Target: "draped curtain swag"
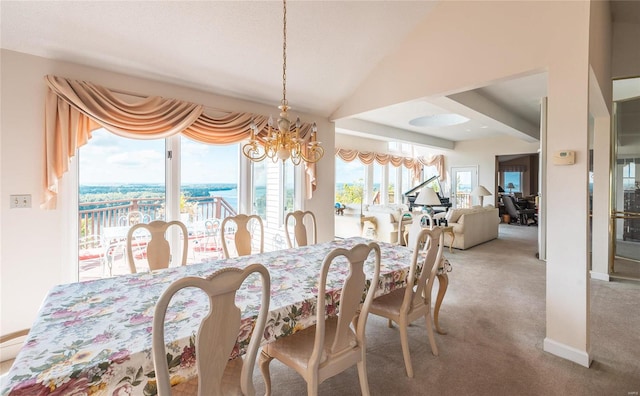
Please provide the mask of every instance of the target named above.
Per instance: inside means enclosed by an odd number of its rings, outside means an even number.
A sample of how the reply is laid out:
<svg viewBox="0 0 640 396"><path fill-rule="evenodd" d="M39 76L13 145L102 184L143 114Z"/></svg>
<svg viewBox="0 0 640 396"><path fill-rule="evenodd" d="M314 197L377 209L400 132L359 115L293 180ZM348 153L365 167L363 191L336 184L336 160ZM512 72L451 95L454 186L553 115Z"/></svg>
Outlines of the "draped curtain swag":
<svg viewBox="0 0 640 396"><path fill-rule="evenodd" d="M212 144L226 144L239 142L250 137L250 122L255 121L259 131L257 138L261 141L266 137L268 118L262 115L229 112L219 117L208 116L204 112L204 106L175 99L171 99L155 96L129 102L119 98L109 89L87 82L46 75L47 90L45 106L45 171L43 209L55 209L58 190L58 181L68 169L69 162L78 148L84 145L91 137L92 131L102 127L113 133L126 138L139 139L162 139L180 133L196 141ZM306 168L307 198L310 198L317 185L315 164L305 164ZM308 141L311 128L310 123L304 123L300 130L300 137Z"/></svg>
<svg viewBox="0 0 640 396"><path fill-rule="evenodd" d="M526 172L527 170L527 166L525 165L500 165L499 167L499 171L502 172Z"/></svg>
<svg viewBox="0 0 640 396"><path fill-rule="evenodd" d="M346 149L340 149L336 148L335 154L343 160L349 162L358 159L366 165L371 165L374 161L381 165L391 164L395 167L403 166L411 170L414 180L418 179L423 165L430 166L435 166L439 175L441 181L446 181L446 176L444 169L444 155L431 156L427 158L421 156L416 158L404 157L394 155L369 152L361 152L356 150Z"/></svg>

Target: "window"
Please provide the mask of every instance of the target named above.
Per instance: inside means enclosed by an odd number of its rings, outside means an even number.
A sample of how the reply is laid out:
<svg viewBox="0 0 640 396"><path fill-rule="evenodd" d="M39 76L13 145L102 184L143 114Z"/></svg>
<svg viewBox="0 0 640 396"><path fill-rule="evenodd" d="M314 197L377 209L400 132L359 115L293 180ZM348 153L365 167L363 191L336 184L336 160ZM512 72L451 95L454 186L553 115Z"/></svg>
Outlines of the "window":
<svg viewBox="0 0 640 396"><path fill-rule="evenodd" d="M286 216L286 213L291 212L295 210L295 167L289 160L282 165L283 169L283 173L282 192L281 196L284 198L284 203L283 205L284 209L282 219L284 223L284 216Z"/></svg>
<svg viewBox="0 0 640 396"><path fill-rule="evenodd" d="M515 192L522 192L522 172L503 172L503 188L510 193ZM509 183L512 183L513 187L509 189Z"/></svg>
<svg viewBox="0 0 640 396"><path fill-rule="evenodd" d="M347 204L359 204L362 202L364 190L365 172L365 165L358 160L347 162L344 161L338 157L336 157L336 180L335 195L336 201L346 205Z"/></svg>
<svg viewBox="0 0 640 396"><path fill-rule="evenodd" d="M123 247L127 228L118 226L121 218L136 210L145 222L160 219L181 219L189 229L189 247L188 264L220 257L219 228L222 219L245 208L267 219L269 206L276 209L273 213L283 217L283 211L292 210L295 196L294 175L297 169L290 162L273 164L270 160L252 164L240 154L240 144L218 145L200 143L179 135L166 139L145 140L127 139L101 129L93 132L93 138L78 150L78 237L78 280L86 280L128 273L128 265L125 261ZM273 217L271 221L272 235L279 231L283 221ZM171 245L179 245L181 236L169 236ZM241 177L240 170L246 167L253 177ZM268 180L276 183L267 195ZM274 200L270 205L266 198ZM120 234L112 234L119 229Z"/></svg>
<svg viewBox="0 0 640 396"><path fill-rule="evenodd" d="M251 164L252 168L252 184L253 190L252 199L253 203L252 207L254 213L260 216L264 220L266 220L267 212L267 161L263 161L261 162L255 162Z"/></svg>
<svg viewBox="0 0 640 396"><path fill-rule="evenodd" d="M411 175L411 170L403 166L400 167L401 171L401 176L402 186L401 193L403 193L410 190L413 186L413 181Z"/></svg>
<svg viewBox="0 0 640 396"><path fill-rule="evenodd" d="M383 204L382 190L386 188L386 184L383 176L387 166L383 166L375 162L371 165L373 168L372 193L371 197L368 203L373 204Z"/></svg>
<svg viewBox="0 0 640 396"><path fill-rule="evenodd" d="M633 161L624 165L622 169L623 187L624 191L631 191L636 190L637 186L636 185L636 165Z"/></svg>

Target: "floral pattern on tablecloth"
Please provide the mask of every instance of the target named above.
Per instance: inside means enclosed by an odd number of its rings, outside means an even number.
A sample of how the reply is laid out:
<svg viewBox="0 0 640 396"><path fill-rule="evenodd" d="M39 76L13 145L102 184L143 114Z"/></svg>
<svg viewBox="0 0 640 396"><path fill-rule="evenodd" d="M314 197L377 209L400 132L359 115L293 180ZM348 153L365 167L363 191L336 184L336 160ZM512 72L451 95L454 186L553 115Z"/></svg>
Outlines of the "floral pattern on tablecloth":
<svg viewBox="0 0 640 396"><path fill-rule="evenodd" d="M291 334L314 324L319 270L323 259L330 250L339 247L350 248L356 244L370 242L362 238L349 238L342 240L309 246L156 271L56 286L48 294L26 340L9 373L2 395L107 395L156 394L155 376L151 352L153 315L156 301L170 283L184 276L204 277L223 267L244 267L253 263L265 264L271 275L271 301L263 344ZM191 287L177 293L169 306L166 318L165 333L170 361L171 380L174 385L196 376L194 340L198 325L208 310L208 300L202 292ZM379 242L382 256L381 275L376 295L386 294L405 284L412 252L407 248ZM237 303L243 312L241 330L231 358L241 355L249 342L260 303L260 278L252 274L237 294ZM327 279L327 315L335 314L340 294L339 288L348 269L346 261L336 260ZM372 274L372 260L368 260L365 268L368 274Z"/></svg>

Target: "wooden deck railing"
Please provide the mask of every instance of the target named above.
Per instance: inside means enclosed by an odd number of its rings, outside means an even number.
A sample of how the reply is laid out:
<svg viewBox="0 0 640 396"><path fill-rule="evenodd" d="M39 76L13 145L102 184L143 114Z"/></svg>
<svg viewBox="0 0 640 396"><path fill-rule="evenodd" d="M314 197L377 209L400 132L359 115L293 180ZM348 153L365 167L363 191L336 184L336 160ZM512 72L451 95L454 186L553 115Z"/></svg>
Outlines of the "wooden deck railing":
<svg viewBox="0 0 640 396"><path fill-rule="evenodd" d="M79 228L80 236L101 235L104 227L111 227L120 225L119 220L124 217L131 211L138 211L151 221L158 219L164 219L164 199L127 199L121 200L79 203ZM237 214L235 210L223 197L211 196L213 197L193 197L189 199L188 203L196 202L194 212L189 215L191 221L203 220L213 218L222 219L228 216Z"/></svg>

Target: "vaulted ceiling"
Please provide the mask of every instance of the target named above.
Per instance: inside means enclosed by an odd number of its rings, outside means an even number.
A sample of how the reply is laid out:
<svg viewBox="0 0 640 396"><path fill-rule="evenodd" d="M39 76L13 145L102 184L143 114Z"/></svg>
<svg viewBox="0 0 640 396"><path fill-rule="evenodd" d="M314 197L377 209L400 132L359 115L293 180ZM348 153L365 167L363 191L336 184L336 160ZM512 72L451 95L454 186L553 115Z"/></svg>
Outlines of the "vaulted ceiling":
<svg viewBox="0 0 640 396"><path fill-rule="evenodd" d="M97 2L90 1L40 2L3 0L0 4L1 48L58 60L62 60L141 77L169 82L214 93L274 105L274 114L282 96L282 3L277 1L119 1ZM439 2L433 1L291 1L287 2L287 98L294 110L329 118L357 88L380 61L398 46ZM452 148L453 142L505 134L529 140L535 139L539 126L539 99L546 95L546 76L544 72L445 97L422 99L369 111L336 121L336 132L364 135L385 140L397 138L408 141L422 141L437 147ZM632 20L640 14L636 5L616 1L612 8L614 18ZM468 118L467 122L451 126L437 126L451 119L450 114Z"/></svg>

